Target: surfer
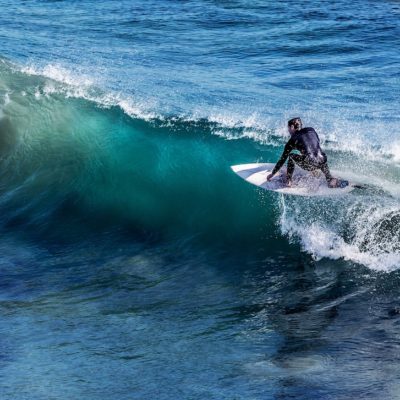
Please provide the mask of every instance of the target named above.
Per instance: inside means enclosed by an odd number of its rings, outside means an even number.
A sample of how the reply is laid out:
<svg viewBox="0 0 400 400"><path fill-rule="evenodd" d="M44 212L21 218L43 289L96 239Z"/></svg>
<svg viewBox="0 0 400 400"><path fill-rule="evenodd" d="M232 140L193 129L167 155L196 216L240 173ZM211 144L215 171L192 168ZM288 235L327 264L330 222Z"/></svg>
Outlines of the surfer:
<svg viewBox="0 0 400 400"><path fill-rule="evenodd" d="M297 117L288 121L288 130L291 137L285 146L281 157L270 174L266 177L269 182L283 165L288 158L287 169L286 186L291 187L292 181L292 177L296 164L304 170L313 172L320 170L323 172L328 183L328 186L332 188L337 187L339 183L337 179L331 176L327 163L327 156L321 149L318 135L314 129L310 127L303 128L301 119ZM298 150L301 154L292 153L293 150Z"/></svg>

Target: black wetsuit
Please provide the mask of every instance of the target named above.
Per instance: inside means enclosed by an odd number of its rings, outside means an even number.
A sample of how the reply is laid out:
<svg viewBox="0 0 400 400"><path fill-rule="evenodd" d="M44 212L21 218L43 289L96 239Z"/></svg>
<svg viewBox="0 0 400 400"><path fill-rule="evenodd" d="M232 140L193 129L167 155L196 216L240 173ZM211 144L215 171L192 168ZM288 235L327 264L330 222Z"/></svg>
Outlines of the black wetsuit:
<svg viewBox="0 0 400 400"><path fill-rule="evenodd" d="M319 138L315 130L311 127L307 127L295 132L291 137L285 146L283 153L280 159L277 163L272 172L273 175L278 172L285 162L287 158L289 158L287 166L287 177L290 181L296 164L307 171L321 170L329 183L332 179L327 163L327 158L325 153L321 150ZM298 150L301 154L290 153L294 150Z"/></svg>

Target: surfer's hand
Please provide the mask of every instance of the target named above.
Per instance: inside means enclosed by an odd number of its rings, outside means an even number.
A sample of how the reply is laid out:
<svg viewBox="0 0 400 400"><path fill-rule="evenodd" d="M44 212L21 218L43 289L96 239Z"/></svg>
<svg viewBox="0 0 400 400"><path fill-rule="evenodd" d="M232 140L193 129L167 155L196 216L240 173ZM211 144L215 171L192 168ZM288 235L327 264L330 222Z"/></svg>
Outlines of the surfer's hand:
<svg viewBox="0 0 400 400"><path fill-rule="evenodd" d="M272 179L274 175L273 174L269 174L267 177L267 181L271 181L271 179Z"/></svg>

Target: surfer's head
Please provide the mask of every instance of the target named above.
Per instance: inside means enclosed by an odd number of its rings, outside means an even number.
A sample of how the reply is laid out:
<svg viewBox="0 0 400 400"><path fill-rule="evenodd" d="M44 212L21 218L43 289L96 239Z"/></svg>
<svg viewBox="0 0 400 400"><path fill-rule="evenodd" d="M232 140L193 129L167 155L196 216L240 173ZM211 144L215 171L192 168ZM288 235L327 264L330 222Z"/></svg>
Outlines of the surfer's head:
<svg viewBox="0 0 400 400"><path fill-rule="evenodd" d="M302 122L300 118L298 117L294 118L293 118L288 121L288 129L290 134L292 134L302 129Z"/></svg>

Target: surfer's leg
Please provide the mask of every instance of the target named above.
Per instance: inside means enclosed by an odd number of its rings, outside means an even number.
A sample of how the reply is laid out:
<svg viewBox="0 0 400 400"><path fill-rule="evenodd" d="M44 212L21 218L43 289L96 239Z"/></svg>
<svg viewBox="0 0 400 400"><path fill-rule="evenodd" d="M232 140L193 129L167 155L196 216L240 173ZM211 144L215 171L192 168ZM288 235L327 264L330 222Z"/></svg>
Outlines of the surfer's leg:
<svg viewBox="0 0 400 400"><path fill-rule="evenodd" d="M329 184L334 179L331 174L328 165L326 161L325 163L323 163L321 167L321 171L323 172L328 183Z"/></svg>
<svg viewBox="0 0 400 400"><path fill-rule="evenodd" d="M329 187L331 188L335 188L340 186L340 180L333 177L332 176L329 170L329 168L327 164L327 162L326 162L321 166L321 170L324 174L327 181Z"/></svg>
<svg viewBox="0 0 400 400"><path fill-rule="evenodd" d="M297 154L290 153L288 158L287 167L287 176L288 186L290 186L290 185L295 167L295 163L302 167L302 165L304 162L304 156Z"/></svg>
<svg viewBox="0 0 400 400"><path fill-rule="evenodd" d="M338 179L333 178L330 172L328 165L326 161L319 165L313 163L305 156L297 154L290 154L289 156L287 168L287 178L290 183L291 181L294 169L296 164L303 169L311 172L321 170L325 176L329 187L337 187L339 183Z"/></svg>
<svg viewBox="0 0 400 400"><path fill-rule="evenodd" d="M287 182L291 182L292 176L294 171L295 165L293 158L294 154L289 154L288 158L287 167L287 175L286 173Z"/></svg>

